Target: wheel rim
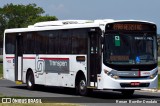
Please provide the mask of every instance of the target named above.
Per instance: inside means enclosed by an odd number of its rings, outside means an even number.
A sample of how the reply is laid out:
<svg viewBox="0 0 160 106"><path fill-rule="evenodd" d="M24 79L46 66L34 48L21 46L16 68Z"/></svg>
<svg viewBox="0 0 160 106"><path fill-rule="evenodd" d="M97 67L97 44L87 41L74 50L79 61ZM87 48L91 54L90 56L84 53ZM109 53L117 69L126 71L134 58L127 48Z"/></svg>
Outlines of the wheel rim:
<svg viewBox="0 0 160 106"><path fill-rule="evenodd" d="M31 88L32 84L30 80L29 79L28 84Z"/></svg>
<svg viewBox="0 0 160 106"><path fill-rule="evenodd" d="M85 92L86 88L86 82L83 80L81 80L80 83L80 90L81 92Z"/></svg>
<svg viewBox="0 0 160 106"><path fill-rule="evenodd" d="M32 87L32 78L33 77L29 76L28 81L28 86L31 87Z"/></svg>

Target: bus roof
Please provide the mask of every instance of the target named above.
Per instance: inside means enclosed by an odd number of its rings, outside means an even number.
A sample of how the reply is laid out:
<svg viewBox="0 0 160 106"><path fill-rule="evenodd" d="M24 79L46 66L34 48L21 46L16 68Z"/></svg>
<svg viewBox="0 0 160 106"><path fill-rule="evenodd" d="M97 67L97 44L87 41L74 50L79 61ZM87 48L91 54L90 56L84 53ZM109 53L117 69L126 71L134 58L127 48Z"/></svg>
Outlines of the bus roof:
<svg viewBox="0 0 160 106"><path fill-rule="evenodd" d="M24 28L19 28L7 29L6 28L5 33L9 33L24 32L36 31L51 30L65 29L69 29L82 28L97 27L100 25L98 23L94 23L94 21L90 20L62 20L58 21L53 21L39 22L33 25L29 25L28 27Z"/></svg>

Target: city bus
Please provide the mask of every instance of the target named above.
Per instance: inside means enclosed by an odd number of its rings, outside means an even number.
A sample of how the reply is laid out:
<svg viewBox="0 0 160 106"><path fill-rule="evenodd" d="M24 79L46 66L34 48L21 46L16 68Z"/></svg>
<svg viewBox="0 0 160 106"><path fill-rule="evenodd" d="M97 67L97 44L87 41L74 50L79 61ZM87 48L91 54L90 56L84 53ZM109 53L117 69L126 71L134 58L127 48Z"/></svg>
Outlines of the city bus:
<svg viewBox="0 0 160 106"><path fill-rule="evenodd" d="M3 72L4 78L9 80L14 81L18 84L26 83L28 89L34 89L38 85L53 86L75 88L77 92L81 95L87 95L90 91L95 90L113 90L122 92L123 95L133 95L134 91L146 88L157 88L158 78L157 55L156 26L153 22L130 20L113 20L109 19L107 20L64 20L44 22L40 22L25 28L6 29L4 33L3 58L3 66L4 64Z"/></svg>

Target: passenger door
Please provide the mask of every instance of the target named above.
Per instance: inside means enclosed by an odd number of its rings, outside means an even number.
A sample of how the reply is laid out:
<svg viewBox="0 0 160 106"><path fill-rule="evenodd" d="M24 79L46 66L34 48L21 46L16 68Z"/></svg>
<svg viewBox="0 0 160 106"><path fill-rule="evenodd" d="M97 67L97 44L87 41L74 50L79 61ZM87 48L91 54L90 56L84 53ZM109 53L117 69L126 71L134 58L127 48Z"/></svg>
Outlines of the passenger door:
<svg viewBox="0 0 160 106"><path fill-rule="evenodd" d="M22 66L23 60L23 35L22 37L21 33L18 33L16 36L15 51L15 81L20 81L21 83L22 79L22 75L23 65Z"/></svg>
<svg viewBox="0 0 160 106"><path fill-rule="evenodd" d="M97 78L97 74L100 74L101 70L101 36L99 32L97 31L92 31L91 33L90 31L89 38L89 48L88 59L89 57L88 61L89 59L88 63L89 69L88 68L89 72L89 76L88 76L90 81L88 82L90 82L90 86L94 86L94 87L96 86Z"/></svg>

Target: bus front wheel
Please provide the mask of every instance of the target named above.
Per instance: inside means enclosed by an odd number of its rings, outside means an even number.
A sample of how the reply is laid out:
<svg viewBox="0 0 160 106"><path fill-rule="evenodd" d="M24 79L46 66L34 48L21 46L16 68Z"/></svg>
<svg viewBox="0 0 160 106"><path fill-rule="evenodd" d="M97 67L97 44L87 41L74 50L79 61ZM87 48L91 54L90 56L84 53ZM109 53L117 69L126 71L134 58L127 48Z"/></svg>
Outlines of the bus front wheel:
<svg viewBox="0 0 160 106"><path fill-rule="evenodd" d="M83 76L80 80L79 78L78 84L76 89L79 94L83 96L87 95L87 85L86 81L84 77Z"/></svg>
<svg viewBox="0 0 160 106"><path fill-rule="evenodd" d="M27 81L26 79L27 84L27 88L30 90L33 90L35 85L33 73L31 70L27 75Z"/></svg>
<svg viewBox="0 0 160 106"><path fill-rule="evenodd" d="M123 96L128 97L129 97L133 96L134 92L134 90L122 90L121 92Z"/></svg>

